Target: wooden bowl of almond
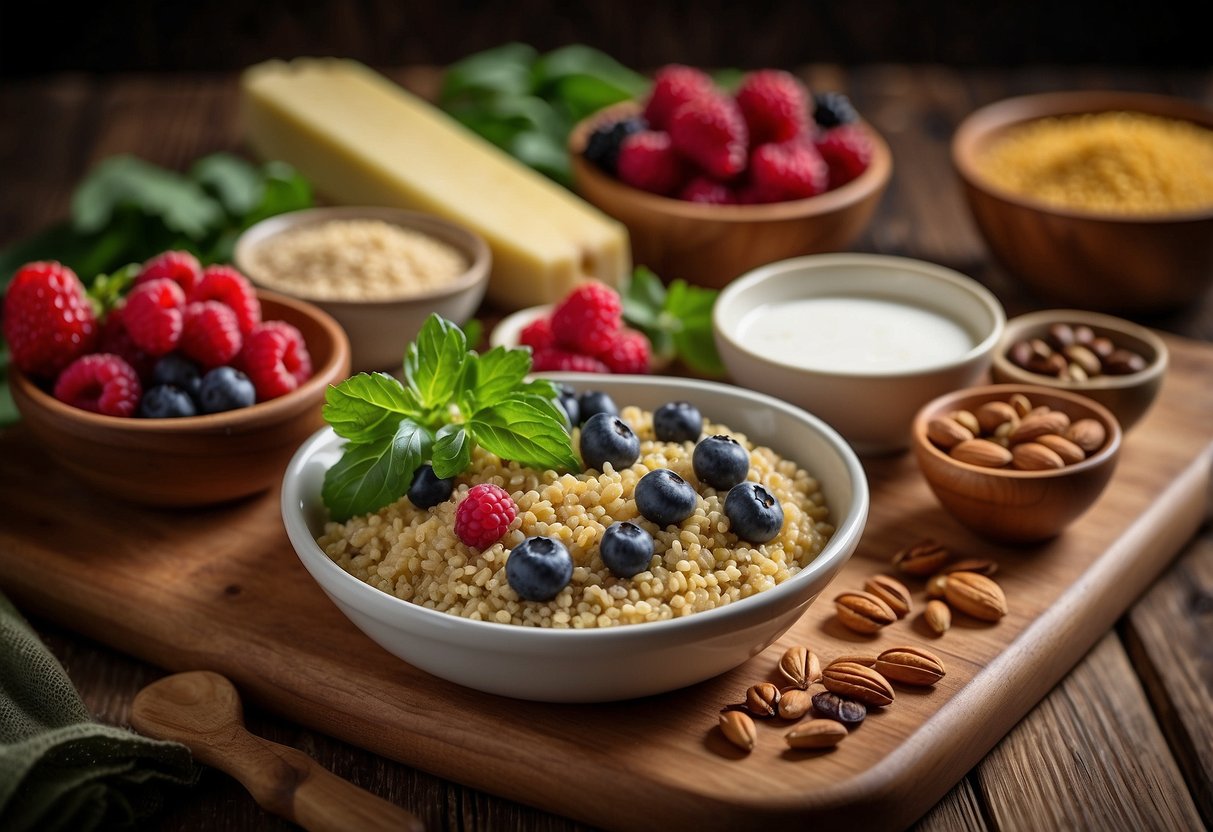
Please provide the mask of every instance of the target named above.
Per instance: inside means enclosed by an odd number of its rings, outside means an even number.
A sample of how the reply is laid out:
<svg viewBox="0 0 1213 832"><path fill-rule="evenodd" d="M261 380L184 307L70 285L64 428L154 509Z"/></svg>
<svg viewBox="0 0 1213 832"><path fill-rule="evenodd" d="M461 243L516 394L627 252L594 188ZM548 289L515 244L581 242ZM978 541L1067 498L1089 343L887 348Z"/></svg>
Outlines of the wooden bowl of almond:
<svg viewBox="0 0 1213 832"><path fill-rule="evenodd" d="M1078 393L1032 385L1002 384L954 391L930 402L919 411L912 427L912 445L920 470L942 506L961 523L982 537L1005 543L1032 543L1055 537L1091 507L1107 485L1118 459L1123 431L1108 408Z"/></svg>

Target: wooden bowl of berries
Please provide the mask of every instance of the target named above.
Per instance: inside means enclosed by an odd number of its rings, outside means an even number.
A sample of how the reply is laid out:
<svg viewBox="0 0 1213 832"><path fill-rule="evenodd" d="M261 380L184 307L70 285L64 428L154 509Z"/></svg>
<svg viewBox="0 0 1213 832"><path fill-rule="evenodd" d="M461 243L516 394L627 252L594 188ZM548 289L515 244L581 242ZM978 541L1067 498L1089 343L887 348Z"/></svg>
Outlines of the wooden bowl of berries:
<svg viewBox="0 0 1213 832"><path fill-rule="evenodd" d="M1008 321L1001 344L992 357L991 374L994 382L1028 384L1077 392L1104 405L1115 415L1124 431L1129 431L1150 409L1161 387L1168 363L1168 350L1161 338L1149 328L1109 315L1077 309L1049 309L1024 314Z"/></svg>
<svg viewBox="0 0 1213 832"><path fill-rule="evenodd" d="M859 116L844 95L834 92L812 95L791 73L765 69L747 74L734 96L719 90L703 71L673 64L658 72L650 97L643 103L625 102L596 113L575 126L568 143L576 187L584 198L628 226L635 263L651 268L663 277L718 288L755 267L799 255L844 250L863 232L878 204L892 172L892 159L885 140Z"/></svg>
<svg viewBox="0 0 1213 832"><path fill-rule="evenodd" d="M16 273L4 299L4 333L12 355L11 390L26 429L58 463L99 492L151 506L197 506L222 503L265 491L278 483L294 450L323 423L321 413L326 387L349 375L349 343L337 322L311 304L255 289L239 272L227 266L202 267L186 252L169 252L123 271L133 281L112 306L98 315L75 273L58 263L30 263Z"/></svg>

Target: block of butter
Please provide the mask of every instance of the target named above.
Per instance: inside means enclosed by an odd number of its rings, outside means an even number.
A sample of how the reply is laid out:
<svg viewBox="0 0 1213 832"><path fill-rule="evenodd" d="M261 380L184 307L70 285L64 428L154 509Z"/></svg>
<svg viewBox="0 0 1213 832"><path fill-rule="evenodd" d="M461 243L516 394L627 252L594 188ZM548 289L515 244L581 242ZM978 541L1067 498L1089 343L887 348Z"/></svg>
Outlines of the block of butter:
<svg viewBox="0 0 1213 832"><path fill-rule="evenodd" d="M249 144L262 158L283 160L297 167L323 195L341 204L390 206L437 214L481 234L492 248L493 266L487 297L506 310L557 301L577 282L589 276L617 287L631 269L626 228L570 192L527 167L431 105L359 63L338 59L300 59L287 63L275 60L249 68L242 78L242 106Z"/></svg>

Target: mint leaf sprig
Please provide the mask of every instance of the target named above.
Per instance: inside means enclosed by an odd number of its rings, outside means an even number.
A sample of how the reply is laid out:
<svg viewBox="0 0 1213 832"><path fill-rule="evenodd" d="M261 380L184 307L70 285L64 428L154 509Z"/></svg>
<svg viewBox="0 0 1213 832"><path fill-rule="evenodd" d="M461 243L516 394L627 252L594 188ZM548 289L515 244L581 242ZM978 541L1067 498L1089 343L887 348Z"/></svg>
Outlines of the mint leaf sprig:
<svg viewBox="0 0 1213 832"><path fill-rule="evenodd" d="M624 320L631 326L641 331L649 338L655 355L678 358L693 371L710 376L722 376L725 369L716 349L712 325L712 313L719 291L688 284L681 280L675 280L667 288L655 273L643 266L637 268L621 294Z"/></svg>
<svg viewBox="0 0 1213 832"><path fill-rule="evenodd" d="M576 471L580 469L552 382L540 379L525 381L531 367L530 349L495 348L481 355L469 349L466 334L451 322L433 313L423 326L416 340L407 347L403 365L404 384L386 373L362 373L328 389L322 415L338 435L347 440L341 459L326 472L321 497L336 521L379 510L406 494L417 469L428 460L439 478L456 476L470 465L474 445L479 445L499 456L529 467Z"/></svg>

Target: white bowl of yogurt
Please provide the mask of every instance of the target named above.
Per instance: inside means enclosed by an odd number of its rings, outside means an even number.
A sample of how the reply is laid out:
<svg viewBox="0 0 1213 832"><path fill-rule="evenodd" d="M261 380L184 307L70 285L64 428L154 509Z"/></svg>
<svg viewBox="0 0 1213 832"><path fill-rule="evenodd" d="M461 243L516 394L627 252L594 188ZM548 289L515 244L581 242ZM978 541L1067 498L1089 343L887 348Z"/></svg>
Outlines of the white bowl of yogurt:
<svg viewBox="0 0 1213 832"><path fill-rule="evenodd" d="M758 268L730 283L715 303L714 330L718 350L732 380L741 385L779 397L822 418L843 435L858 453L871 455L899 451L909 446L911 422L918 408L938 395L977 383L989 367L1005 325L1005 312L996 298L978 282L946 267L907 258L862 254L822 254L789 259Z"/></svg>

